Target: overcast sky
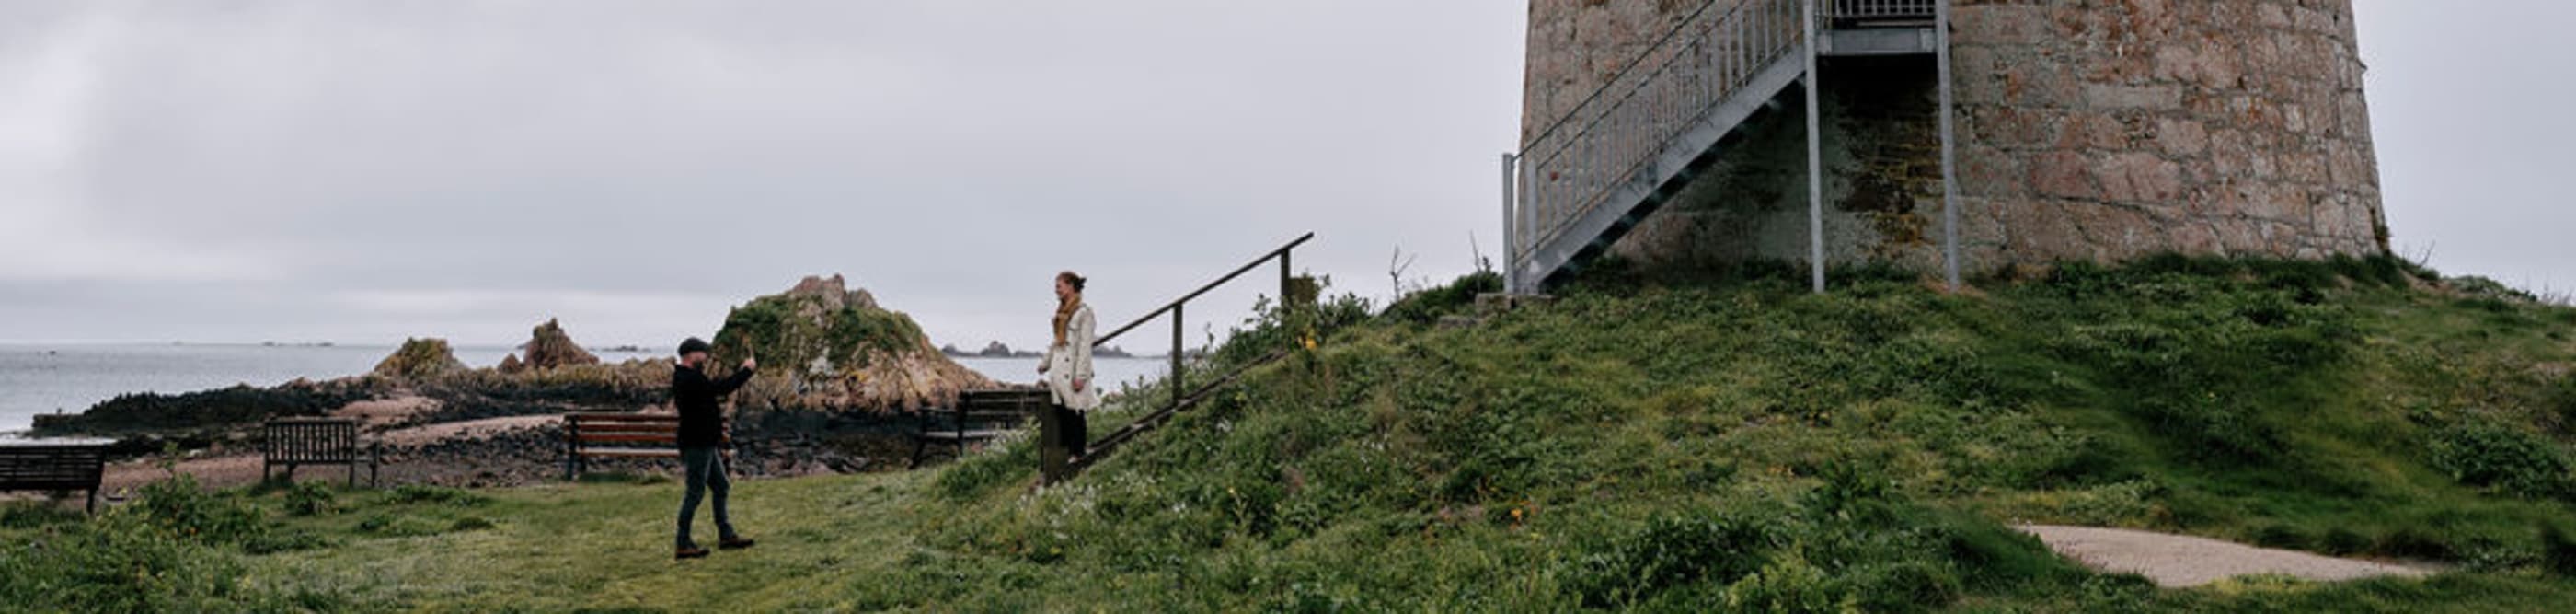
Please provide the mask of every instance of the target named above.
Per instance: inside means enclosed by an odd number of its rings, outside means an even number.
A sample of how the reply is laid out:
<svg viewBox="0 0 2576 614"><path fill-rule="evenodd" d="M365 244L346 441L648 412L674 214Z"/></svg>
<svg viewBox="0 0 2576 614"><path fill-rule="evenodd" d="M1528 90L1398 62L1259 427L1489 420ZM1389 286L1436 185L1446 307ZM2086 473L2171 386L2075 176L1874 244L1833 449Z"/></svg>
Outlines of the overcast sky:
<svg viewBox="0 0 2576 614"><path fill-rule="evenodd" d="M1445 280L1472 268L1470 235L1490 254L1497 240L1498 156L1517 141L1525 3L1515 1L1085 2L159 2L0 0L0 340L389 341L432 335L474 344L520 342L534 323L556 316L585 344L661 344L714 331L728 307L815 274L839 273L919 320L938 343L1036 345L1044 333L1050 274L1066 267L1089 274L1104 326L1118 324L1301 232L1319 233L1295 261L1346 290L1384 297L1393 250L1416 254L1408 278ZM2532 286L2576 287L2576 211L2558 197L2576 140L2570 46L2540 44L2576 18L2576 2L2481 0L2475 12L2414 0L2357 1L2388 214L2402 250L2430 253L2436 267ZM1192 312L1191 336L1235 319L1268 271ZM1148 350L1169 338L1162 324L1123 346Z"/></svg>

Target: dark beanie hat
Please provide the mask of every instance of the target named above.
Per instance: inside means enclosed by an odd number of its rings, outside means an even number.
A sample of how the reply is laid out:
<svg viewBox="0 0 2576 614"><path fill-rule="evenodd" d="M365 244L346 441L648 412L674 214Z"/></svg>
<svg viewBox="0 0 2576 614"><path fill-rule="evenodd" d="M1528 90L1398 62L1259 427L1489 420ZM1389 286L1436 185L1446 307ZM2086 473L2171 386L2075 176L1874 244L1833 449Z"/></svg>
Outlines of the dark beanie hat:
<svg viewBox="0 0 2576 614"><path fill-rule="evenodd" d="M705 341L698 338L692 337L683 341L679 346L678 353L683 356L693 352L704 352L711 351L711 346Z"/></svg>

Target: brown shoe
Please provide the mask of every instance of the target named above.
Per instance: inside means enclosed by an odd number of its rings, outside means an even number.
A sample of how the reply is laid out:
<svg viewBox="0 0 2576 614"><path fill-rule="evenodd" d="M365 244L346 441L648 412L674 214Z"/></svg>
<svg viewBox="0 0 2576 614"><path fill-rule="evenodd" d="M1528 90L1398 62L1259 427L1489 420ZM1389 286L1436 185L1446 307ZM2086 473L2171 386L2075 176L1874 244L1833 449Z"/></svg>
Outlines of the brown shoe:
<svg viewBox="0 0 2576 614"><path fill-rule="evenodd" d="M750 539L737 537L722 540L719 544L719 548L725 550L732 550L748 548L754 546L756 542Z"/></svg>
<svg viewBox="0 0 2576 614"><path fill-rule="evenodd" d="M676 560L683 560L707 557L711 552L701 547L689 547L687 548L681 548L676 551Z"/></svg>

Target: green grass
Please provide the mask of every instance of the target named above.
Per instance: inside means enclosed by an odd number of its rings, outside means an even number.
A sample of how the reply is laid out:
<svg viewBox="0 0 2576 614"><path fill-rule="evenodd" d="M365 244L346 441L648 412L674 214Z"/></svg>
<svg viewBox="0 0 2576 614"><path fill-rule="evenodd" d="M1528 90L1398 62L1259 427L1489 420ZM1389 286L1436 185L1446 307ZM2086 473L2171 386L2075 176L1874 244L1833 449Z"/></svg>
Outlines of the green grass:
<svg viewBox="0 0 2576 614"><path fill-rule="evenodd" d="M1069 485L1034 490L1034 452L1024 439L924 472L739 482L736 519L762 546L683 564L670 560L670 522L680 487L667 481L607 481L476 492L258 490L195 503L266 510L261 540L190 540L170 561L240 568L244 582L150 589L182 597L218 594L265 609L472 611L685 610L1549 611L1588 608L1658 611L2563 611L2576 602L2576 510L2567 443L2576 431L2576 313L2464 282L2449 290L2418 289L2423 273L2386 260L2311 263L2163 258L2114 269L2073 265L2037 281L1988 283L1982 292L1946 296L1903 274L1856 270L1831 295L1808 295L1792 276L1752 266L1719 280L1661 279L1609 269L1564 291L1555 304L1503 314L1476 328L1438 328L1486 279L1425 293L1379 318L1347 298L1313 312L1255 319L1217 361L1245 360L1319 329L1335 332L1132 444ZM2006 527L2024 521L2146 528L2354 556L2427 560L2455 569L2432 578L2324 584L2251 577L2193 590L2157 590L2138 578L2088 573ZM92 522L14 511L0 531L10 545L124 520ZM77 604L84 594L0 579L10 603ZM1116 406L1092 425L1105 433L1135 410Z"/></svg>

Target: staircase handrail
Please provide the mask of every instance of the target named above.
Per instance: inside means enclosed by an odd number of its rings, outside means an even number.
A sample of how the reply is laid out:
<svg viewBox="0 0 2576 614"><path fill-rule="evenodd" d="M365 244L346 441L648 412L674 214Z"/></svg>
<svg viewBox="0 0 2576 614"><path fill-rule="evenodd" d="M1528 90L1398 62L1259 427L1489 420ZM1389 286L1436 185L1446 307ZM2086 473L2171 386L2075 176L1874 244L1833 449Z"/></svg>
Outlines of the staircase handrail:
<svg viewBox="0 0 2576 614"><path fill-rule="evenodd" d="M1594 208L1615 185L1652 160L1666 142L1685 131L1691 123L1741 89L1763 66L1804 48L1803 0L1746 0L1721 13L1711 10L1722 2L1705 3L1625 65L1604 84L1525 144L1519 158L1519 208L1513 212L1516 235L1508 270L1517 270L1535 246L1554 239L1569 223Z"/></svg>

